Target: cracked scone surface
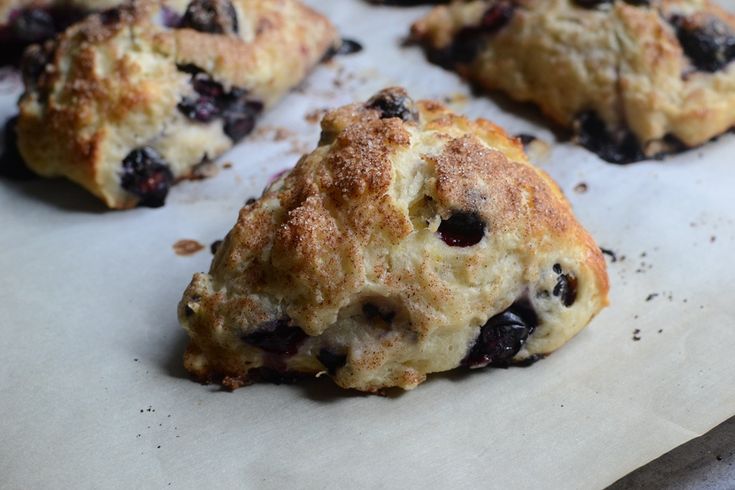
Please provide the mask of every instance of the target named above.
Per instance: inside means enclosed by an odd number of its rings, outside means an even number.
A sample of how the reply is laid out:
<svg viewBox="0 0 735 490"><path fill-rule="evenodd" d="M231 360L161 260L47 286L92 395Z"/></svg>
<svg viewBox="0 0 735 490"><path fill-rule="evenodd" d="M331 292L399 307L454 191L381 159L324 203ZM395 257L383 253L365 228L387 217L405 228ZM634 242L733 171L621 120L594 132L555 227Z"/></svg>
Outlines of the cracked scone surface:
<svg viewBox="0 0 735 490"><path fill-rule="evenodd" d="M162 205L170 184L180 179L198 176L198 165L222 154L251 131L259 114L301 81L338 39L336 29L323 17L296 0L192 0L178 16L151 0L142 0L90 17L68 29L52 43L27 50L23 65L25 92L19 103L18 146L29 168L46 177L64 176L84 186L112 208Z"/></svg>
<svg viewBox="0 0 735 490"><path fill-rule="evenodd" d="M575 129L579 142L609 161L623 163L702 144L735 125L735 63L735 18L708 0L592 1L556 0L465 0L436 8L412 27L413 36L424 44L435 61L458 70L462 75L486 89L503 91L518 100L536 103L548 117L565 126Z"/></svg>
<svg viewBox="0 0 735 490"><path fill-rule="evenodd" d="M545 173L529 164L519 142L508 138L502 129L484 120L470 121L429 100L414 104L400 88L383 90L365 104L349 105L328 113L323 120L319 148L302 158L291 172L271 185L255 203L245 206L214 257L209 274L196 274L178 307L180 321L191 337L184 365L199 380L236 388L262 377L283 381L290 373L327 374L341 387L373 392L389 387L414 388L430 373L466 366L507 365L551 353L580 331L607 302L608 284L604 260L593 240L577 222L560 190Z"/></svg>

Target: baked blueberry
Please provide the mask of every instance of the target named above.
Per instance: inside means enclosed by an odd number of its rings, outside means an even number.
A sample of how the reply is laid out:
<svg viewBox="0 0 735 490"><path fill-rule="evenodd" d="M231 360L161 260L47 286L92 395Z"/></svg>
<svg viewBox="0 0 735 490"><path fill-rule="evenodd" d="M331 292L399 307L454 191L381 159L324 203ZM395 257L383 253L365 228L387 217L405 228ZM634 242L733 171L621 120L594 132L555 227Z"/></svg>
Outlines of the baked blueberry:
<svg viewBox="0 0 735 490"><path fill-rule="evenodd" d="M604 121L593 111L588 111L579 115L574 126L577 142L582 146L595 153L603 159L611 163L624 164L638 161L645 158L643 151L635 135L627 129L621 129L615 134L609 130Z"/></svg>
<svg viewBox="0 0 735 490"><path fill-rule="evenodd" d="M289 319L282 319L265 323L256 331L242 337L243 341L251 345L270 353L286 356L293 356L308 336L304 333L302 329L296 326L291 326Z"/></svg>
<svg viewBox="0 0 735 490"><path fill-rule="evenodd" d="M347 354L338 354L328 349L322 348L317 355L317 359L322 363L327 370L329 374L334 375L338 369L342 367L346 364L347 358Z"/></svg>
<svg viewBox="0 0 735 490"><path fill-rule="evenodd" d="M557 282L552 292L553 295L559 298L566 307L572 306L576 300L577 294L577 278L572 273L564 273L560 264L555 264L553 267L554 272L558 274Z"/></svg>
<svg viewBox="0 0 735 490"><path fill-rule="evenodd" d="M234 5L228 0L193 0L188 6L179 26L183 28L190 28L201 32L215 34L229 34L238 32L238 25L237 14Z"/></svg>
<svg viewBox="0 0 735 490"><path fill-rule="evenodd" d="M538 325L538 317L530 305L525 299L515 303L503 312L492 317L481 327L480 332L467 357L461 363L471 368L478 368L490 365L501 367L509 365L513 357L517 354Z"/></svg>
<svg viewBox="0 0 735 490"><path fill-rule="evenodd" d="M52 16L46 10L35 8L21 10L17 17L13 20L12 27L14 36L23 42L30 43L34 43L43 41L52 37L56 34L56 28Z"/></svg>
<svg viewBox="0 0 735 490"><path fill-rule="evenodd" d="M692 20L682 16L674 16L671 21L676 29L677 37L684 52L698 70L710 72L721 70L735 58L735 35L727 24L713 17L703 23Z"/></svg>
<svg viewBox="0 0 735 490"><path fill-rule="evenodd" d="M475 245L481 241L485 232L485 223L476 213L466 212L456 212L447 219L442 220L437 231L440 238L448 245L454 247L467 247Z"/></svg>
<svg viewBox="0 0 735 490"><path fill-rule="evenodd" d="M374 321L379 319L388 324L392 322L396 315L395 311L386 308L382 308L372 303L367 303L363 304L362 311L365 317L370 321Z"/></svg>
<svg viewBox="0 0 735 490"><path fill-rule="evenodd" d="M16 126L18 117L16 116L7 121L4 128L2 144L2 152L0 155L0 176L13 180L30 180L38 177L34 173L27 168L18 150L17 145Z"/></svg>
<svg viewBox="0 0 735 490"><path fill-rule="evenodd" d="M403 89L395 88L389 88L380 92L367 101L366 106L367 108L379 110L381 119L392 118L399 118L405 121L416 121L418 117L413 101Z"/></svg>
<svg viewBox="0 0 735 490"><path fill-rule="evenodd" d="M122 162L122 166L120 182L122 188L140 198L139 205L153 208L163 206L170 187L173 183L173 175L161 156L157 151L150 147L143 147L131 151Z"/></svg>

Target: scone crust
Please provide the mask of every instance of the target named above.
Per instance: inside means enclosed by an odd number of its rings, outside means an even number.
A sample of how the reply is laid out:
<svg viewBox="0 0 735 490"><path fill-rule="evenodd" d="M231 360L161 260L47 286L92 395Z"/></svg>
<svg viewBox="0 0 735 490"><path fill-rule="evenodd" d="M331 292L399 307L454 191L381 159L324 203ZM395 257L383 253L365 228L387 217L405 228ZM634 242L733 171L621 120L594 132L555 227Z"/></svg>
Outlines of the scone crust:
<svg viewBox="0 0 735 490"><path fill-rule="evenodd" d="M434 52L446 49L460 30L477 24L488 9L503 2L512 3L514 10L510 21L487 38L473 62L455 64L459 72L487 90L501 90L517 100L534 102L554 121L571 128L579 114L593 110L607 125L611 132L629 130L636 136L645 155L650 156L672 149L672 139L689 147L699 145L735 126L735 62L715 72L696 70L682 48L671 20L678 17L700 21L705 24L715 18L735 32L735 18L708 0L652 0L649 6L636 6L624 1L604 3L594 8L583 8L573 0L473 0L437 7L412 27L412 35Z"/></svg>
<svg viewBox="0 0 735 490"><path fill-rule="evenodd" d="M65 176L87 188L113 208L133 207L139 198L122 189L119 183L120 163L131 150L140 146L151 146L164 156L176 180L191 177L198 162L217 157L233 145L223 131L222 122L201 123L187 120L176 107L183 97L192 93L191 74L179 68L191 65L203 70L227 90L235 87L247 91L247 97L269 107L299 82L337 40L336 30L326 19L296 0L236 0L232 3L239 12L240 34L209 34L186 28L168 29L160 23L161 4L153 0L137 0L109 13L94 15L71 27L37 56L47 62L40 75L26 77L26 91L19 103L18 142L21 153L30 168L42 176Z"/></svg>
<svg viewBox="0 0 735 490"><path fill-rule="evenodd" d="M258 201L243 208L235 225L218 250L208 274L196 274L179 305L180 320L192 339L184 359L186 368L199 380L222 382L233 388L248 382L248 371L264 367L315 374L326 370L317 359L322 348L344 353L346 366L329 374L339 386L372 392L392 385L411 390L430 373L458 367L485 321L522 297L530 298L543 321L515 360L552 352L579 331L607 302L608 284L604 260L593 240L573 217L569 204L549 176L529 163L519 142L509 138L502 129L484 120L471 121L430 100L416 103L418 121L381 117L380 111L358 103L328 113L322 121L322 145L303 158L289 174L271 186ZM295 355L279 360L242 340L278 320L298 327L308 336ZM451 247L436 237L440 222L457 212L476 213L488 226L482 241L471 247ZM554 264L574 272L578 285L574 306L562 308L551 294ZM365 303L392 311L383 319L365 319Z"/></svg>

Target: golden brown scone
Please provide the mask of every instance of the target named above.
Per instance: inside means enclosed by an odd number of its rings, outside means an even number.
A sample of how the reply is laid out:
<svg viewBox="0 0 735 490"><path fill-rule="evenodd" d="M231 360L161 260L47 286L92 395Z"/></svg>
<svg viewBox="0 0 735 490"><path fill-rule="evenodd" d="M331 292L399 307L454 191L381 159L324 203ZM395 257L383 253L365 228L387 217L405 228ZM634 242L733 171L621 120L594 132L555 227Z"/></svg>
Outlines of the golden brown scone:
<svg viewBox="0 0 735 490"><path fill-rule="evenodd" d="M64 176L84 186L112 208L128 208L137 205L162 206L170 184L180 179L197 176L197 166L222 154L252 130L257 115L300 82L338 40L337 32L327 19L295 0L193 0L172 24L171 11L152 0L142 0L90 17L70 28L53 43L28 49L24 62L25 92L19 103L18 146L30 169L46 177Z"/></svg>
<svg viewBox="0 0 735 490"><path fill-rule="evenodd" d="M467 367L502 366L532 360L556 350L584 327L607 302L608 280L600 250L574 217L567 201L550 177L529 163L518 140L509 139L502 129L485 120L471 121L430 100L414 103L401 88L384 89L366 103L347 105L324 116L319 147L301 159L293 170L270 186L259 200L241 209L238 221L216 253L209 274L196 274L179 304L179 319L191 338L184 365L196 378L235 388L261 378L283 380L294 374L327 374L341 387L373 392L389 387L415 388L429 373Z"/></svg>
<svg viewBox="0 0 735 490"><path fill-rule="evenodd" d="M735 125L735 35L735 18L708 0L475 0L457 2L436 8L412 27L413 36L424 44L435 61L454 68L473 82L489 90L501 90L517 100L534 102L554 121L575 130L579 142L609 161L623 163L702 144Z"/></svg>
<svg viewBox="0 0 735 490"><path fill-rule="evenodd" d="M24 49L34 43L41 43L54 37L74 23L80 21L89 14L116 7L122 4L125 0L0 0L0 43L3 47L0 51L0 66L17 63ZM163 0L173 16L182 15L186 7L186 0Z"/></svg>

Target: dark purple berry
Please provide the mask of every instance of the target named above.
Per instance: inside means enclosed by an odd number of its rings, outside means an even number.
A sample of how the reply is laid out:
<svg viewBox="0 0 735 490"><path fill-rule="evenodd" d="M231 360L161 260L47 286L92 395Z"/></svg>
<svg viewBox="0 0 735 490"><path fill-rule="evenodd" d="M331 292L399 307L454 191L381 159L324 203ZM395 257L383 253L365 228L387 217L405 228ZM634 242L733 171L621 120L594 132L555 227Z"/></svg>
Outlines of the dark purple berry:
<svg viewBox="0 0 735 490"><path fill-rule="evenodd" d="M160 207L164 205L166 197L174 179L170 170L159 153L151 147L143 147L131 151L122 162L121 181L121 187L136 196L140 198L139 205L149 207Z"/></svg>
<svg viewBox="0 0 735 490"><path fill-rule="evenodd" d="M180 25L182 21L182 17L179 13L172 9L166 6L162 6L161 11L162 18L164 26L170 28L176 28Z"/></svg>
<svg viewBox="0 0 735 490"><path fill-rule="evenodd" d="M512 18L517 6L515 1L511 0L499 0L484 13L480 25L480 29L486 33L494 33L506 25Z"/></svg>
<svg viewBox="0 0 735 490"><path fill-rule="evenodd" d="M236 94L234 88L228 99L226 107L223 114L224 124L224 133L234 142L238 142L247 135L254 129L257 117L263 111L263 104L259 102L247 100L244 91L239 91L241 95Z"/></svg>
<svg viewBox="0 0 735 490"><path fill-rule="evenodd" d="M331 59L338 55L348 55L358 53L362 51L363 47L358 41L350 39L343 38L338 46L333 46L328 49L324 55L322 59L323 62Z"/></svg>
<svg viewBox="0 0 735 490"><path fill-rule="evenodd" d="M228 0L193 0L188 6L179 26L182 28L190 28L201 32L215 34L229 34L238 32L238 23L236 11L232 3Z"/></svg>
<svg viewBox="0 0 735 490"><path fill-rule="evenodd" d="M51 14L45 10L39 9L26 9L21 11L12 21L12 31L16 38L22 42L27 43L37 43L54 37L57 31Z"/></svg>
<svg viewBox="0 0 735 490"><path fill-rule="evenodd" d="M298 326L290 326L288 318L265 323L255 332L243 336L243 341L251 345L259 348L267 352L284 356L293 356L308 336Z"/></svg>
<svg viewBox="0 0 735 490"><path fill-rule="evenodd" d="M709 72L714 72L722 69L735 58L735 36L727 24L716 18L711 18L704 24L679 16L674 16L670 21L676 29L677 36L684 52L698 70Z"/></svg>
<svg viewBox="0 0 735 490"><path fill-rule="evenodd" d="M593 111L588 111L579 115L575 123L575 131L577 135L577 142L582 146L595 153L601 158L611 163L626 164L642 160L646 158L636 137L630 130L622 129L615 133L609 130L603 120Z"/></svg>
<svg viewBox="0 0 735 490"><path fill-rule="evenodd" d="M516 134L515 138L519 139L522 145L525 147L538 139L534 135L523 133L521 133L517 135Z"/></svg>
<svg viewBox="0 0 735 490"><path fill-rule="evenodd" d="M463 212L458 212L453 214L447 220L442 220L437 231L438 235L447 245L455 247L467 247L472 246L480 242L484 236L485 232L485 224L477 213Z"/></svg>
<svg viewBox="0 0 735 490"><path fill-rule="evenodd" d="M17 146L17 141L16 128L18 117L15 116L6 122L3 134L2 149L2 154L0 154L0 176L13 180L32 180L38 176L27 168Z"/></svg>
<svg viewBox="0 0 735 490"><path fill-rule="evenodd" d="M461 363L471 368L478 368L490 365L498 367L507 367L511 362L513 357L517 354L538 325L538 317L528 301L524 299L516 302L503 312L490 318L481 328L477 338L469 353Z"/></svg>
<svg viewBox="0 0 735 490"><path fill-rule="evenodd" d="M381 91L367 101L366 106L369 109L377 109L380 113L381 119L392 118L399 118L405 121L418 121L418 114L415 109L413 101L402 88L390 88Z"/></svg>
<svg viewBox="0 0 735 490"><path fill-rule="evenodd" d="M237 142L253 130L257 117L263 111L263 103L247 99L247 91L237 88L232 88L230 92L226 92L221 84L215 81L199 68L193 65L179 65L178 70L192 74L192 86L197 95L185 97L177 106L180 112L190 119L200 122L207 123L218 118L223 118L223 129L225 133L233 142Z"/></svg>
<svg viewBox="0 0 735 490"><path fill-rule="evenodd" d="M223 240L217 240L213 242L212 242L210 246L210 250L213 255L216 254L217 250L219 249L223 242Z"/></svg>
<svg viewBox="0 0 735 490"><path fill-rule="evenodd" d="M25 51L21 60L21 69L24 85L29 88L37 86L38 81L45 71L49 54L43 46L39 45L30 45Z"/></svg>
<svg viewBox="0 0 735 490"><path fill-rule="evenodd" d="M488 41L489 37L497 32L510 22L517 7L516 2L509 0L500 0L487 10L483 15L479 24L463 28L456 33L449 47L439 50L434 50L429 53L430 61L451 69L455 64L467 64L473 61Z"/></svg>
<svg viewBox="0 0 735 490"><path fill-rule="evenodd" d="M345 365L347 360L347 354L338 354L328 349L322 348L317 355L317 359L322 363L327 370L330 375L334 375L336 371Z"/></svg>
<svg viewBox="0 0 735 490"><path fill-rule="evenodd" d="M392 322L396 315L395 311L385 308L381 308L376 305L372 303L365 303L362 307L362 311L364 316L370 321L375 321L378 319L380 319L389 325Z"/></svg>
<svg viewBox="0 0 735 490"><path fill-rule="evenodd" d="M214 98L204 96L193 96L189 97L186 97L179 102L177 106L180 112L190 119L206 123L212 121L220 116L220 110Z"/></svg>
<svg viewBox="0 0 735 490"><path fill-rule="evenodd" d="M555 286L552 292L554 296L559 297L564 305L568 307L572 306L576 300L577 294L577 285L578 281L574 275L570 273L563 273L563 270L560 264L555 264L553 267L554 272L559 275Z"/></svg>

